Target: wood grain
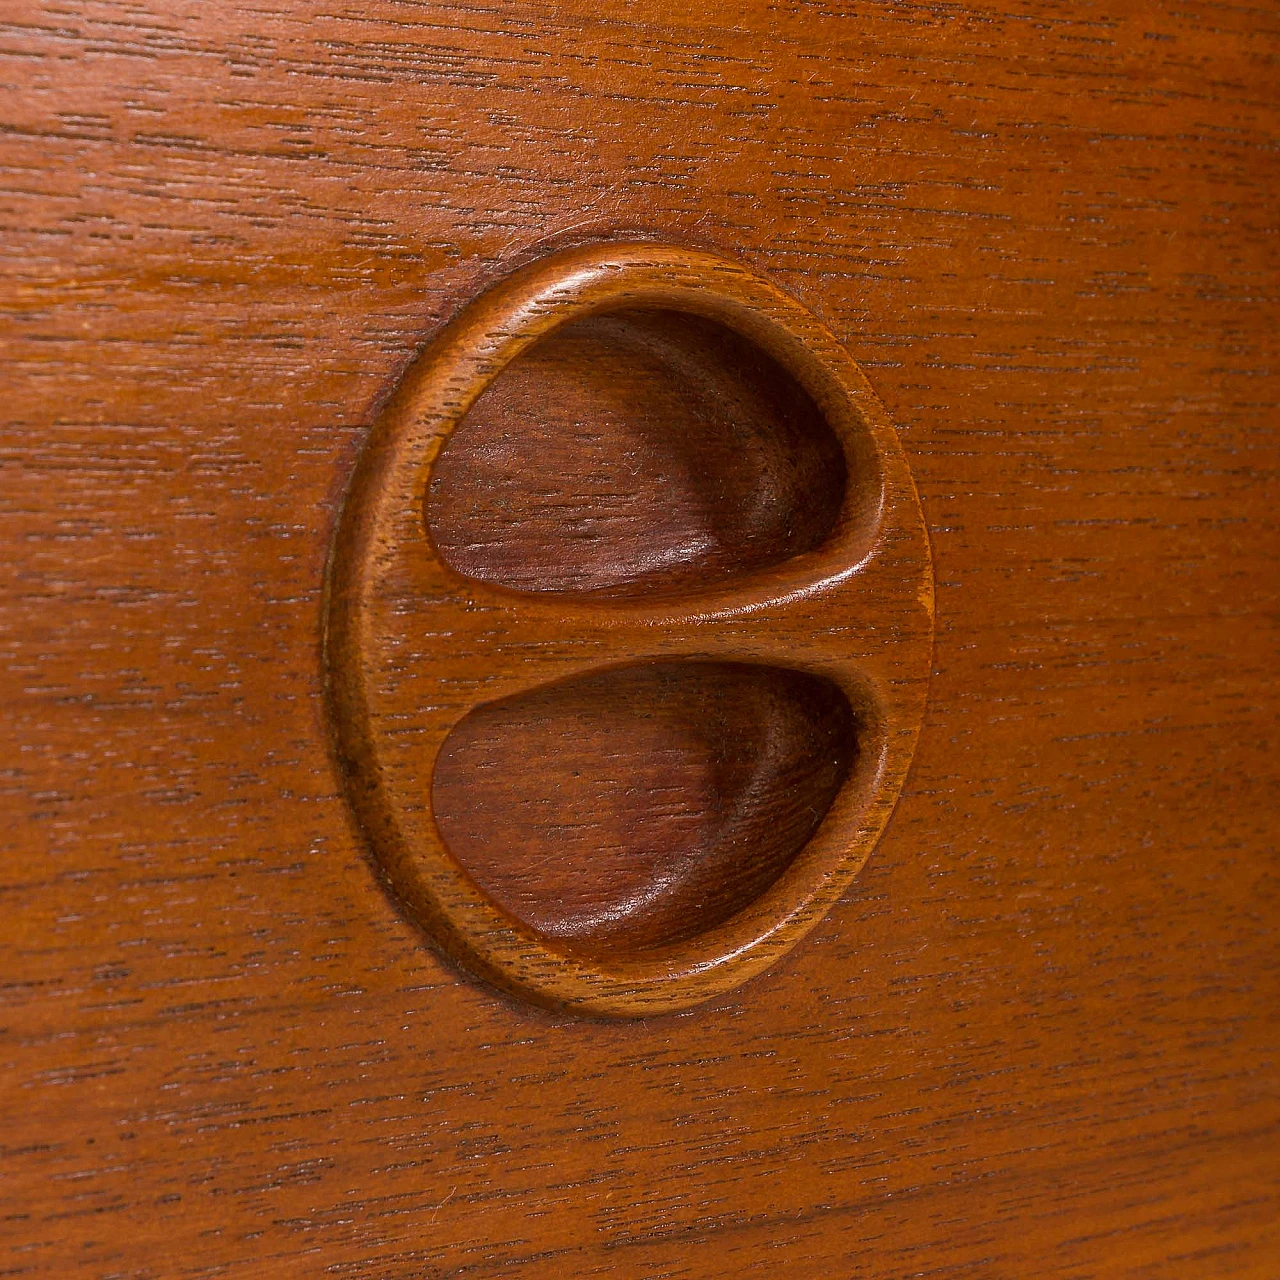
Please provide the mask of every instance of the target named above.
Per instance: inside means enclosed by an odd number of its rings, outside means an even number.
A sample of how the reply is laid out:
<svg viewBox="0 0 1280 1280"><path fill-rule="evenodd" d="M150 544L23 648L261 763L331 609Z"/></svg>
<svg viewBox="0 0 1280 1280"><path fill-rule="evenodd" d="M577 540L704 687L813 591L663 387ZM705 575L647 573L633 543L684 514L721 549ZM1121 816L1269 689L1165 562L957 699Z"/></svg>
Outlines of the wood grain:
<svg viewBox="0 0 1280 1280"><path fill-rule="evenodd" d="M684 661L616 667L482 706L465 718L447 739L432 776L432 809L446 846L497 904L545 935L597 956L632 951L688 939L731 918L777 880L815 831L850 772L858 751L855 717L837 685L796 670L756 665Z"/></svg>
<svg viewBox="0 0 1280 1280"><path fill-rule="evenodd" d="M22 1277L738 1277L1273 1278L1277 1272L1277 592L1276 17L1274 7L1141 1L1103 9L1006 0L988 6L559 4L268 6L15 0L0 28L4 311L3 650L0 1267ZM939 587L937 645L927 725L895 819L859 879L809 939L765 975L695 1011L623 1026L543 1013L510 1003L441 960L377 885L327 751L320 654L321 583L337 508L376 410L435 329L491 280L560 244L640 233L707 247L742 260L791 291L849 345L900 429L930 527Z"/></svg>
<svg viewBox="0 0 1280 1280"><path fill-rule="evenodd" d="M517 589L643 595L698 586L779 563L820 545L836 525L845 491L846 467L841 446L806 391L765 353L723 326L680 312L612 312L580 320L554 333L504 370L459 423L434 466L426 510L431 533L445 560L461 573Z"/></svg>
<svg viewBox="0 0 1280 1280"><path fill-rule="evenodd" d="M406 912L454 958L505 989L557 1009L635 1018L690 1006L736 986L785 954L824 916L866 860L897 801L918 739L932 650L933 580L923 516L898 440L860 369L816 317L766 280L723 256L642 239L601 242L555 253L497 282L460 311L414 363L374 424L343 505L326 582L324 653L336 760L373 855ZM698 911L703 928L680 927L670 918L640 946L571 946L484 891L501 862L524 863L520 849L469 851L470 869L449 846L434 808L455 814L468 803L466 778L447 768L445 788L431 782L454 734L485 707L629 664L752 664L780 697L796 675L830 688L856 723L857 748L827 762L849 776L833 790L821 777L811 795L827 794L808 842L762 859L775 873L762 877L745 866L753 850L736 850L738 868ZM634 532L591 537L592 590L565 590L581 573L563 569L547 582L555 591L528 590L553 543L571 549L576 522L563 516L583 463L559 463L580 433L572 400L548 397L547 481L532 472L523 491L507 489L516 520L484 519L497 538L441 541L449 526L430 516L437 464L478 410L499 443L510 427L483 402L538 352L585 321L627 324L644 309L730 328L738 339L705 343L706 325L663 323L663 342L680 350L687 378L667 358L665 378L697 402L709 367L728 391L714 420L671 451L727 462L715 437L767 433L766 456L794 454L807 435L809 466L758 467L759 450L739 449L740 465L699 477L700 503L676 499L672 519L657 523L654 546L702 561L705 582L644 565ZM756 519L757 536L688 543L679 532L719 487L774 495L835 450L806 543ZM578 819L585 836L599 823L598 794L583 776ZM437 517L467 511L466 487L444 488ZM625 431L606 430L616 472L626 471ZM500 774L529 769L519 730ZM689 797L680 805L711 820L721 801ZM598 373L578 374L587 404L599 404ZM459 573L444 548L475 556L476 574ZM703 871L724 866L723 853L704 846ZM770 395L745 394L761 382Z"/></svg>

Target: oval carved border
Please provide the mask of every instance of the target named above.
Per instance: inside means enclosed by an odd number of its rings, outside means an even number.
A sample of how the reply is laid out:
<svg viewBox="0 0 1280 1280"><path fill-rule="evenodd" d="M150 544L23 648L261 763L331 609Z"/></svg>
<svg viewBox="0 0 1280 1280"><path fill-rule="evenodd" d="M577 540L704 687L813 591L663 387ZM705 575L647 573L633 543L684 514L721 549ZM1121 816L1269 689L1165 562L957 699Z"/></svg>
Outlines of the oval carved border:
<svg viewBox="0 0 1280 1280"><path fill-rule="evenodd" d="M796 944L830 908L866 860L892 812L914 751L926 699L933 633L932 574L927 534L902 448L867 380L837 339L800 303L741 264L698 250L639 241L601 244L558 252L497 284L468 305L418 357L372 428L340 517L326 582L325 653L329 707L346 790L383 872L407 911L455 960L509 992L548 1006L607 1016L644 1016L694 1005L757 974ZM739 914L686 942L606 959L585 957L538 934L491 902L451 856L432 818L429 800L434 762L450 730L473 708L530 688L623 662L681 657L771 663L828 676L845 692L862 725L859 762L810 841L773 885ZM624 600L524 594L464 577L445 564L429 536L424 506L433 464L451 431L497 374L531 345L563 324L598 311L647 307L686 311L731 327L777 360L811 395L841 441L852 482L834 529L821 547L698 594Z"/></svg>

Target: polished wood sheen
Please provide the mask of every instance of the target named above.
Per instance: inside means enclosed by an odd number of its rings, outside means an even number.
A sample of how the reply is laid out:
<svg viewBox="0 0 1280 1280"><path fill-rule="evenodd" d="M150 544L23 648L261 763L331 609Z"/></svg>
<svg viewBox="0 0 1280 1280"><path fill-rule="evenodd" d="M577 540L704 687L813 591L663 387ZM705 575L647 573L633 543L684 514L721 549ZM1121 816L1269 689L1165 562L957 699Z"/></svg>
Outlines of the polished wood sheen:
<svg viewBox="0 0 1280 1280"><path fill-rule="evenodd" d="M554 333L501 372L455 430L434 469L427 509L431 531L446 561L460 572L518 589L646 594L708 582L776 564L820 545L836 524L846 485L845 461L839 443L805 390L768 355L722 325L680 312L622 311L582 319Z"/></svg>
<svg viewBox="0 0 1280 1280"><path fill-rule="evenodd" d="M433 774L433 809L446 845L498 904L539 931L590 953L634 951L695 936L735 915L773 884L815 831L849 773L858 751L855 716L838 686L802 672L747 664L671 662L613 668L483 706L464 719L446 742Z"/></svg>
<svg viewBox="0 0 1280 1280"><path fill-rule="evenodd" d="M0 476L0 1273L28 1280L435 1280L941 1278L948 1280L1274 1280L1280 1272L1277 520L1280 498L1276 13L1270 5L737 3L244 4L11 0L0 24L0 271L4 447ZM478 298L559 253L650 240L738 263L813 314L866 377L919 491L938 590L929 689L914 759L882 838L805 938L753 977L680 1012L615 1021L534 1007L453 963L388 884L338 751L326 674L324 580L361 461L413 369ZM635 308L535 352L456 435L414 517L454 564L483 590L574 615L739 588L820 550L824 515L804 505L824 435L789 392L724 355L702 371L705 398L670 392L717 344L667 342L673 322ZM818 685L683 665L647 722L641 704L669 675L652 654L609 659L610 684L510 681L456 720L442 767L480 779L493 752L528 743L505 802L484 784L440 813L460 857L541 928L605 950L633 880L556 920L572 864L511 889L507 825L526 813L530 848L549 847L581 787L602 798L595 829L680 868L723 853L756 762L779 819L760 840L772 869L803 832L792 761L820 807L825 783L806 753L851 751L839 704ZM687 798L670 840L627 816L635 798L586 747L621 719L633 785L660 790L665 759ZM741 453L724 444L726 378L761 429ZM589 384L569 377L576 347L618 371ZM543 475L523 451L553 447L576 440ZM570 516L583 554L567 558L555 508ZM734 718L777 726L773 755ZM779 505L752 512L738 498L765 486ZM661 557L636 561L642 525Z"/></svg>
<svg viewBox="0 0 1280 1280"><path fill-rule="evenodd" d="M565 249L501 279L462 310L422 353L375 421L344 501L327 578L324 653L336 761L372 854L406 912L453 958L508 991L555 1009L636 1018L687 1007L725 992L778 960L819 922L866 860L898 798L919 734L932 648L933 577L922 513L900 444L863 374L820 320L767 280L724 256L651 240L612 240ZM647 808L715 824L728 805L759 830L781 822L782 850L730 837L674 846L687 887L651 918L618 896L662 902L673 870L641 845L610 846L599 834L618 823L616 799L588 769L559 776L556 803L575 813L557 854L578 869L580 889L552 928L543 908L546 854L517 822L487 829L440 820L478 806L518 813L530 743L519 714L477 771L449 767L450 743L500 701L511 707L576 687L613 688L619 666L635 666L651 723L665 718L703 736L706 724L666 677L712 669L737 671L777 707L805 683L827 689L857 726L835 756L816 725L789 803L809 791L808 830L788 820L772 762L797 755L781 719L765 716L747 795L641 772L629 778L632 814ZM632 406L621 422L645 421L657 347L667 409L662 452L688 473L646 547L633 522L581 526L582 434L599 437L588 507L608 513L635 482L633 430L609 430L611 399ZM507 392L513 378L544 386L541 466L514 484L490 487L483 465L464 484L441 463L459 442L463 457L511 438ZM818 519L755 519L772 537L676 536L694 513L716 511L729 491L740 510L800 507L800 488ZM655 744L634 714L593 735L597 751L632 759ZM583 325L626 334L617 360L574 342ZM546 348L573 362L573 394L548 394L566 380L542 376ZM570 564L580 543L592 575L546 571L551 547ZM602 911L630 923L607 944L593 923ZM809 465L760 467L759 456L797 456ZM500 492L494 507L465 494ZM715 755L728 764L727 728Z"/></svg>

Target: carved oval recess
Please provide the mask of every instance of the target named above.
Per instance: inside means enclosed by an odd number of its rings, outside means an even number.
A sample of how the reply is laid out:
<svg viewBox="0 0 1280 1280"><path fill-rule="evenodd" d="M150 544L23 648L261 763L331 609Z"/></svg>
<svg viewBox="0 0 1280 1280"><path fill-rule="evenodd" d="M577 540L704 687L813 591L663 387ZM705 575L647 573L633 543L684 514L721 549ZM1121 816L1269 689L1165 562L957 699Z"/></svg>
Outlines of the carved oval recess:
<svg viewBox="0 0 1280 1280"><path fill-rule="evenodd" d="M822 544L838 520L847 480L841 445L809 394L781 365L734 331L707 318L674 311L633 309L586 316L553 331L501 370L458 424L433 469L427 504L430 532L444 560L461 573L520 590L640 596L700 588L784 561Z"/></svg>
<svg viewBox="0 0 1280 1280"><path fill-rule="evenodd" d="M493 902L543 935L584 955L603 958L684 941L734 916L777 880L814 832L858 761L858 725L848 701L837 685L817 675L764 665L680 660L610 667L482 705L464 718L445 741L433 772L432 805L445 845ZM536 760L535 769L512 766Z"/></svg>
<svg viewBox="0 0 1280 1280"><path fill-rule="evenodd" d="M370 433L341 516L327 583L326 656L335 739L348 792L376 858L407 912L458 961L509 991L551 1006L610 1016L639 1016L688 1006L737 985L790 949L837 900L881 834L910 763L924 707L932 640L932 582L926 533L902 450L877 401L844 347L798 302L742 265L702 251L645 242L588 246L558 253L500 282L465 308L416 361Z"/></svg>

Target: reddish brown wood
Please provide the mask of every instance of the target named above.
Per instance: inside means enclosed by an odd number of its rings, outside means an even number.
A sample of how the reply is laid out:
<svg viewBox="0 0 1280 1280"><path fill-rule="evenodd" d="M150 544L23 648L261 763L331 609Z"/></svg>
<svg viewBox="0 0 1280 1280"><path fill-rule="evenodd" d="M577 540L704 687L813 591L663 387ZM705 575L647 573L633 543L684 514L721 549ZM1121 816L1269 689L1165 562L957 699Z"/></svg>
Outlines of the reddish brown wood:
<svg viewBox="0 0 1280 1280"><path fill-rule="evenodd" d="M787 667L699 661L659 661L601 669L478 707L446 739L434 769L421 760L419 785L431 777L430 807L446 847L496 905L540 934L600 960L686 941L734 917L777 882L823 820L858 755L854 713L837 684ZM836 528L849 485L844 451L814 400L778 362L730 328L685 311L612 310L559 327L503 369L461 420L432 468L425 514L443 560L464 575L524 591L661 599L775 566L821 546ZM417 710L409 699L396 717L402 734Z"/></svg>
<svg viewBox="0 0 1280 1280"><path fill-rule="evenodd" d="M373 855L408 912L450 955L509 991L555 1008L634 1018L689 1006L736 986L788 952L826 913L872 851L903 785L919 732L932 647L933 576L919 503L899 443L863 375L820 321L766 280L724 257L652 241L613 241L560 251L504 279L467 306L422 353L374 425L343 505L326 587L325 662L337 760ZM480 850L473 840L461 860L434 812L439 800L454 815L468 803L467 778L447 770L443 788L430 781L462 720L496 701L535 693L559 682L590 680L625 662L656 669L708 661L753 665L778 697L804 675L829 687L858 725L856 750L843 752L834 788L810 745L817 792L828 792L809 837L760 877L750 847L699 849L699 882L720 881L700 923L638 924L645 946L573 946L486 891L495 878L472 875ZM588 320L633 324L637 309L688 317L662 331L688 369L714 369L724 395L711 434L768 432L786 451L799 425L838 459L835 485L818 493L827 514L799 548L775 538L771 555L741 543L736 561L723 549L704 554L705 582L636 566L644 548L625 538L597 539L609 577L596 591L565 591L563 574L531 591L545 547L572 534L552 504L537 513L538 537L517 536L469 576L448 561L441 538L467 505L449 494L429 516L438 462L480 407L470 440L492 422L483 400L543 348ZM746 453L736 477L721 450L722 474L700 476L701 491L763 479L764 499L777 490ZM557 454L574 452L559 403L549 402L549 423L563 428L545 466L570 480L577 466L558 466ZM485 850L481 866L526 865L525 849ZM603 817L586 786L577 799L583 836ZM677 804L700 819L712 819L718 803L687 794ZM528 766L517 735L497 771L505 776ZM696 544L678 544L667 524L656 544L696 554ZM511 566L531 550L531 562L513 591Z"/></svg>
<svg viewBox="0 0 1280 1280"><path fill-rule="evenodd" d="M692 1277L1275 1278L1277 1265L1277 601L1276 16L1264 5L824 5L330 5L16 0L1 30L4 404L0 881L0 1259L26 1277ZM379 886L329 755L321 656L321 584L341 499L379 409L441 324L496 280L562 245L643 234L728 254L790 291L850 349L898 428L929 526L938 583L937 642L926 723L901 803L868 865L807 939L760 977L687 1013L615 1024L531 1010L451 967Z"/></svg>
<svg viewBox="0 0 1280 1280"><path fill-rule="evenodd" d="M836 524L845 490L845 460L838 442L808 394L765 352L721 325L680 312L652 311L595 315L559 330L505 369L468 413L434 469L427 510L432 533L445 559L463 574L529 591L575 590L651 596L674 587L691 588L775 564L820 545Z"/></svg>
<svg viewBox="0 0 1280 1280"><path fill-rule="evenodd" d="M340 769L373 855L408 912L449 954L500 986L555 1008L634 1018L681 1008L722 993L779 959L821 919L866 860L900 793L919 732L932 643L933 582L921 512L900 445L859 369L816 318L769 282L724 257L650 241L614 241L559 252L503 280L465 307L417 360L371 431L341 514L328 578L324 636L330 711ZM533 694L557 682L589 680L625 662L658 668L711 661L753 665L780 697L792 676L806 675L830 687L857 722L857 751L844 754L849 776L832 790L813 751L808 756L828 797L808 839L762 878L750 868L758 850L738 848L729 859L738 868L716 893L699 929L668 920L642 947L574 947L492 896L450 845L434 811L437 800L454 813L467 804L467 779L450 770L443 790L430 782L463 718L498 700ZM777 406L804 399L811 433L823 432L840 455L837 511L810 549L777 546L766 560L747 546L735 567L713 551L704 584L614 561L611 592L512 590L457 571L441 551L441 523L427 515L437 462L487 394L556 336L586 320L627 318L638 308L673 312L733 329L737 342L697 348L705 325L666 330L692 367L713 365L730 382L723 355L749 347ZM754 396L745 413L723 396L721 430L767 430L786 443L796 425L787 416L762 420ZM597 821L597 796L584 787L578 800L584 836ZM522 848L487 851L481 865L525 864ZM709 819L719 803L689 794L680 807ZM528 768L516 736L499 774ZM537 518L564 543L569 533L551 506ZM702 876L724 866L725 851L704 847ZM456 515L464 507L446 501L437 516Z"/></svg>
<svg viewBox="0 0 1280 1280"><path fill-rule="evenodd" d="M728 919L760 896L782 874L825 816L857 756L857 729L849 704L835 684L795 670L747 664L669 662L617 667L486 705L467 717L447 741L433 776L433 809L446 845L499 905L542 932L593 955L607 955L686 940Z"/></svg>

